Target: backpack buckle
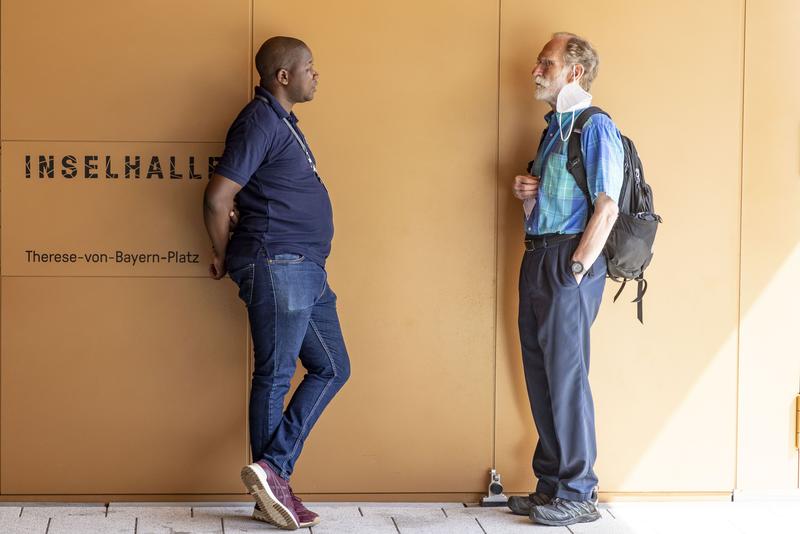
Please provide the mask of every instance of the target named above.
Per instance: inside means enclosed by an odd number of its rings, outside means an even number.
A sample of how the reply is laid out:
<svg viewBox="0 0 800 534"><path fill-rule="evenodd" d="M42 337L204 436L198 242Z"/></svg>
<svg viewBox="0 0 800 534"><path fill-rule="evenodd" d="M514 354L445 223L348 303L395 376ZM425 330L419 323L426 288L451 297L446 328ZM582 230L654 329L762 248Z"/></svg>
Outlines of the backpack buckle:
<svg viewBox="0 0 800 534"><path fill-rule="evenodd" d="M567 167L569 172L582 162L580 157L577 157L570 161L569 160Z"/></svg>

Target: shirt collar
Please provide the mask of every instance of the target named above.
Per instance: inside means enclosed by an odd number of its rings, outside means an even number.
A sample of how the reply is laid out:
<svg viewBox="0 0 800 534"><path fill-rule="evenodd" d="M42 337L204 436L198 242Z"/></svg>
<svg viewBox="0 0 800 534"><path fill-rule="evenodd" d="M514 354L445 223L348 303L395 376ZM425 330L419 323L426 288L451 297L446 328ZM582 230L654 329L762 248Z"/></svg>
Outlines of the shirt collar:
<svg viewBox="0 0 800 534"><path fill-rule="evenodd" d="M266 89L260 86L255 86L255 95L260 96L267 99L269 105L275 112L281 120L287 118L295 123L300 122L293 112L287 112L273 95Z"/></svg>

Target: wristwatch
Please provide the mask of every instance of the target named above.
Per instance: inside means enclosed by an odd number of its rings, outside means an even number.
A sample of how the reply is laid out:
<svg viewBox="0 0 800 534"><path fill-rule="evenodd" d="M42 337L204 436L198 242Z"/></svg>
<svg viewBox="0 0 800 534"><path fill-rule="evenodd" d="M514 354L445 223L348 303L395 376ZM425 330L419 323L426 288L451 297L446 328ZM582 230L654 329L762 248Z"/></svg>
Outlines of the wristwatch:
<svg viewBox="0 0 800 534"><path fill-rule="evenodd" d="M573 260L571 264L571 270L573 274L577 275L583 273L585 269L583 265L580 261L574 260Z"/></svg>

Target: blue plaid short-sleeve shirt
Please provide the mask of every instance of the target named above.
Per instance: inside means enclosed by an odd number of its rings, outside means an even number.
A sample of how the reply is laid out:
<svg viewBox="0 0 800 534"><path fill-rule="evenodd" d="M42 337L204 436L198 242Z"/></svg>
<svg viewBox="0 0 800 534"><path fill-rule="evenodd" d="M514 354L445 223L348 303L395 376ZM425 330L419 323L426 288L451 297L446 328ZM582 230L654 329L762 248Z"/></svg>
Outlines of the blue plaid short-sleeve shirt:
<svg viewBox="0 0 800 534"><path fill-rule="evenodd" d="M559 133L559 120L564 131L569 130L572 120L572 113L558 113L550 111L545 117L549 127L535 158L532 174L541 178L535 206L530 216L525 222L525 233L532 235L559 234L573 234L582 232L586 226L589 211L585 196L566 167L568 142L562 142ZM586 123L581 133L581 145L590 195L593 203L601 191L618 202L623 180L624 152L620 133L611 119L604 114L595 114Z"/></svg>

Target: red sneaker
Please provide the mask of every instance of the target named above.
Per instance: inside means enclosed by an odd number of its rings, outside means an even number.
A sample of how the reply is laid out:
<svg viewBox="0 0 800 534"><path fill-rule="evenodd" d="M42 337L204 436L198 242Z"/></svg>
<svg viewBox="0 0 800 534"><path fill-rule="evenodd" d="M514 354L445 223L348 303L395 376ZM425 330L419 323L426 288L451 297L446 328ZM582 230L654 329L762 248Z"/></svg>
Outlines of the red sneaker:
<svg viewBox="0 0 800 534"><path fill-rule="evenodd" d="M293 492L290 486L290 490L294 506L298 519L300 528L306 528L315 526L320 523L320 519L319 515L311 511L304 506L301 500ZM262 521L269 523L274 525L267 514L266 515L257 502L253 512L253 518Z"/></svg>
<svg viewBox="0 0 800 534"><path fill-rule="evenodd" d="M320 521L319 515L311 511L305 507L300 498L296 496L289 485L289 489L293 503L299 522L301 528L305 528L317 525Z"/></svg>
<svg viewBox="0 0 800 534"><path fill-rule="evenodd" d="M301 526L294 508L292 494L287 482L275 472L267 462L260 461L244 467L241 473L242 480L247 490L254 498L257 504L256 508L260 513L258 518L254 511L254 518L261 520L283 529L294 530Z"/></svg>

